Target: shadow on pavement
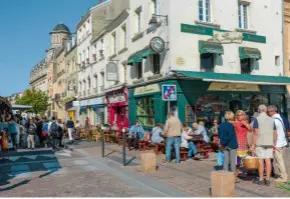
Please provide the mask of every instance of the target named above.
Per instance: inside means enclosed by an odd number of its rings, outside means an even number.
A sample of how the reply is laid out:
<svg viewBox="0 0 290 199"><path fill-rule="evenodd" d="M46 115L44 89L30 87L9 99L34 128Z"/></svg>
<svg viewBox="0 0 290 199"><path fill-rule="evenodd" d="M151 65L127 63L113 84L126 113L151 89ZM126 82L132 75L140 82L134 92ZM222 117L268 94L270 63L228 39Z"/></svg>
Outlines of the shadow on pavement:
<svg viewBox="0 0 290 199"><path fill-rule="evenodd" d="M56 156L55 151L44 149L42 150L28 151L8 152L4 154L0 157L0 191L7 191L26 184L30 182L32 178L37 176L33 176L33 172L38 172L43 171L47 173L41 174L38 178L42 178L50 175L60 170L61 166ZM24 181L15 184L11 184L12 179L22 179L21 178L26 180L22 180ZM10 184L12 185L4 188L1 188L2 187Z"/></svg>

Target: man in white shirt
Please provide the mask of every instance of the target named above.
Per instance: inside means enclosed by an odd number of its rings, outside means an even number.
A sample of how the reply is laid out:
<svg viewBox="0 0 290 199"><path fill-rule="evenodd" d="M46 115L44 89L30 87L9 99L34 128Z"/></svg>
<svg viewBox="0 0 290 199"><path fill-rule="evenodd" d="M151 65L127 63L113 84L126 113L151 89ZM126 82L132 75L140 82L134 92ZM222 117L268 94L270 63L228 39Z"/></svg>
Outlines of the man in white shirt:
<svg viewBox="0 0 290 199"><path fill-rule="evenodd" d="M275 105L271 105L269 106L268 107L268 114L274 119L277 132L277 141L276 148L274 148L274 168L275 174L279 176L280 177L275 180L277 182L287 182L288 178L288 175L286 170L284 158L286 149L287 142L288 142L286 137L285 128L283 121L283 120L280 115L277 111L277 107Z"/></svg>

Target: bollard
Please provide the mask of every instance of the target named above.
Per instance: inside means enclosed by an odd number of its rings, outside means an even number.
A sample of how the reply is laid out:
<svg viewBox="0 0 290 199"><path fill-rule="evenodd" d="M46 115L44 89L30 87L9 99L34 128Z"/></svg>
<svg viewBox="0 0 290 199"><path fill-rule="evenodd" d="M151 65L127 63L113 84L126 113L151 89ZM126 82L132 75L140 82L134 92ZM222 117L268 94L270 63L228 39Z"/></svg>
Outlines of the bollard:
<svg viewBox="0 0 290 199"><path fill-rule="evenodd" d="M122 135L123 149L122 155L123 159L123 166L126 166L126 135L125 137L126 134L125 133L126 131L124 127L122 130Z"/></svg>
<svg viewBox="0 0 290 199"><path fill-rule="evenodd" d="M102 156L104 159L105 155L105 145L104 141L105 143L104 138L104 133L105 127L103 127L101 128L102 132L101 134L102 146Z"/></svg>

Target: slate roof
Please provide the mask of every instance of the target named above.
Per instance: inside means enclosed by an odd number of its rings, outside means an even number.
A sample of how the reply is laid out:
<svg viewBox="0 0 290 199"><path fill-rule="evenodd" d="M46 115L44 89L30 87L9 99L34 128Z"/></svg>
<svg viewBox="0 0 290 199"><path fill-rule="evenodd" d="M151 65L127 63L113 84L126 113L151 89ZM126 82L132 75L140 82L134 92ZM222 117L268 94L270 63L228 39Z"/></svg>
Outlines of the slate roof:
<svg viewBox="0 0 290 199"><path fill-rule="evenodd" d="M70 31L68 27L62 23L58 24L57 24L53 30L52 32L65 32L70 33Z"/></svg>

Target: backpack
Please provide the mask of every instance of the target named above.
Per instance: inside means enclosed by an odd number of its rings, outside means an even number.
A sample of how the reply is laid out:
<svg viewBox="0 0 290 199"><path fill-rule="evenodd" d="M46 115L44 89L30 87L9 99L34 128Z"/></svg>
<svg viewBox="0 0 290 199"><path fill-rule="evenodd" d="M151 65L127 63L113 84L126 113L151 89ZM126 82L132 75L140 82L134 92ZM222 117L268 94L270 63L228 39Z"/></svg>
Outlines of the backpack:
<svg viewBox="0 0 290 199"><path fill-rule="evenodd" d="M50 132L52 136L57 136L59 128L59 126L55 123L57 122L52 122L51 126L50 127Z"/></svg>

